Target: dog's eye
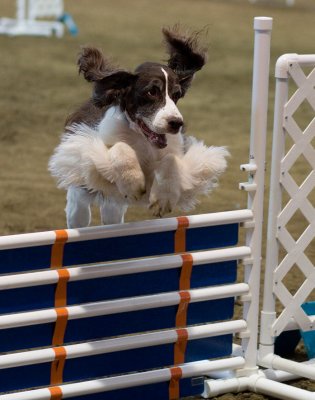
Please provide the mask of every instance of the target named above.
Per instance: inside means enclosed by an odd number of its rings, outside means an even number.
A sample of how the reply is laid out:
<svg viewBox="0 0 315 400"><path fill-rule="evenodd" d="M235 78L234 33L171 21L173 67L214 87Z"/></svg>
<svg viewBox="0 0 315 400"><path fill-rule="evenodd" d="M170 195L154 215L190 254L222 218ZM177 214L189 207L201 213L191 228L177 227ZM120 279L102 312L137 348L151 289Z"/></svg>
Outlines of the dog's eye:
<svg viewBox="0 0 315 400"><path fill-rule="evenodd" d="M178 91L172 94L172 98L175 103L180 99L182 94L181 95L181 91Z"/></svg>
<svg viewBox="0 0 315 400"><path fill-rule="evenodd" d="M147 96L150 98L155 98L159 96L160 92L159 88L156 86L154 86L146 92Z"/></svg>

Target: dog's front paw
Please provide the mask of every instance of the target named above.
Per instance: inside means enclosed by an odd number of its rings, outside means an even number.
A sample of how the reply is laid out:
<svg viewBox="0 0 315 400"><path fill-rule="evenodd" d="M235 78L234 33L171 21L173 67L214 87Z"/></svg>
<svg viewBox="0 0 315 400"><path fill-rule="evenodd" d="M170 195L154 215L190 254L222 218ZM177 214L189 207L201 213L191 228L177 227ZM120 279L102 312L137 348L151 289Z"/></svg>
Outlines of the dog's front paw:
<svg viewBox="0 0 315 400"><path fill-rule="evenodd" d="M159 199L150 203L149 208L152 212L153 216L160 217L160 218L164 216L165 214L170 213L173 209L173 208L169 200L163 200Z"/></svg>
<svg viewBox="0 0 315 400"><path fill-rule="evenodd" d="M125 199L132 201L136 201L141 199L141 197L145 194L146 190L145 183L145 178L143 172L139 169L132 169L125 172L116 180L116 184L119 191Z"/></svg>
<svg viewBox="0 0 315 400"><path fill-rule="evenodd" d="M154 182L151 191L149 199L149 208L152 212L154 216L161 217L168 213L172 212L176 206L180 196L180 192L177 188L177 184L173 185L169 182L160 185Z"/></svg>
<svg viewBox="0 0 315 400"><path fill-rule="evenodd" d="M146 190L145 177L138 160L136 152L127 144L123 142L118 142L109 151L110 155L112 182L116 184L118 190L124 198L130 201L137 201L142 197Z"/></svg>

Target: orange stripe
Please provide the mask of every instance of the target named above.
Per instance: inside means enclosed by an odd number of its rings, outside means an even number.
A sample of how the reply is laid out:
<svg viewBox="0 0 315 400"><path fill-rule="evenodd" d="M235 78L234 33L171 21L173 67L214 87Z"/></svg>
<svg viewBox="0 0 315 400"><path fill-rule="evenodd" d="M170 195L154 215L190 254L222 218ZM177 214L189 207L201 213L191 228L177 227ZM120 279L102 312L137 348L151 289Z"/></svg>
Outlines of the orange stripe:
<svg viewBox="0 0 315 400"><path fill-rule="evenodd" d="M51 387L47 389L50 391L51 396L51 400L61 400L62 398L62 391L60 387Z"/></svg>
<svg viewBox="0 0 315 400"><path fill-rule="evenodd" d="M189 219L186 217L177 217L178 225L177 229L175 233L174 244L174 249L175 253L184 252L186 251L186 229L189 225Z"/></svg>
<svg viewBox="0 0 315 400"><path fill-rule="evenodd" d="M180 300L176 316L176 327L185 327L187 324L187 315L188 307L190 300L190 296L189 292L185 291L181 291L183 292L179 292L180 298Z"/></svg>
<svg viewBox="0 0 315 400"><path fill-rule="evenodd" d="M58 347L53 349L55 353L55 359L52 363L51 368L51 379L50 384L52 385L61 384L63 381L63 374L66 356L66 351L64 347Z"/></svg>
<svg viewBox="0 0 315 400"><path fill-rule="evenodd" d="M182 372L181 368L177 367L172 367L174 368L170 368L171 376L170 382L169 385L169 400L179 400L180 396L180 391L179 380L180 380L182 376Z"/></svg>
<svg viewBox="0 0 315 400"><path fill-rule="evenodd" d="M56 320L52 343L53 346L59 346L63 344L64 342L64 337L67 324L68 320L68 312L66 308L58 308L60 309L55 309L55 310L57 314L57 320Z"/></svg>
<svg viewBox="0 0 315 400"><path fill-rule="evenodd" d="M51 253L51 268L58 268L62 267L63 263L64 246L67 241L68 237L67 231L65 230L55 230L56 238L55 242L52 246Z"/></svg>
<svg viewBox="0 0 315 400"><path fill-rule="evenodd" d="M180 278L179 285L179 290L188 290L190 289L191 281L191 276L193 264L193 258L191 254L184 254L182 255L181 256L183 261Z"/></svg>
<svg viewBox="0 0 315 400"><path fill-rule="evenodd" d="M175 365L182 364L185 362L185 357L188 339L188 331L185 329L178 329L180 330L176 330L176 331L178 338L176 344L175 342L174 351L174 363Z"/></svg>
<svg viewBox="0 0 315 400"><path fill-rule="evenodd" d="M56 271L58 272L59 278L55 292L55 307L65 307L67 304L67 283L70 277L69 271L66 269L60 269Z"/></svg>

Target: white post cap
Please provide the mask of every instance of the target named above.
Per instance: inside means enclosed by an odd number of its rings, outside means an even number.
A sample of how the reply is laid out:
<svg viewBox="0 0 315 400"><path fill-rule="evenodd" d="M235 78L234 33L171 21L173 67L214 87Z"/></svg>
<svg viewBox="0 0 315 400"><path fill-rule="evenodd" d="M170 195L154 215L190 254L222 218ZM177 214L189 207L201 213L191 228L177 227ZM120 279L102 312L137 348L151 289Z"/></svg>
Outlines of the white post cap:
<svg viewBox="0 0 315 400"><path fill-rule="evenodd" d="M270 31L272 30L272 26L273 20L271 17L255 17L254 20L254 29L257 30L265 30Z"/></svg>

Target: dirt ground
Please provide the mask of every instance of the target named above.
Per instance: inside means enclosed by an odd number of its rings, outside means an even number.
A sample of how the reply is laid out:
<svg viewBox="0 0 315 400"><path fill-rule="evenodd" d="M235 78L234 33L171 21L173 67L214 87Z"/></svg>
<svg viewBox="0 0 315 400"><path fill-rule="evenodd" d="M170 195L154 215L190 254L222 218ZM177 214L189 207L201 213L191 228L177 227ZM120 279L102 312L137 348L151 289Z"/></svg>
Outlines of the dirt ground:
<svg viewBox="0 0 315 400"><path fill-rule="evenodd" d="M161 27L179 22L195 29L207 27L208 35L205 40L209 45L209 61L205 68L197 75L192 88L180 104L180 108L186 120L188 132L203 140L209 145L228 146L231 156L228 169L220 182L220 187L208 198L203 199L192 213L199 213L246 208L246 196L238 188L238 183L247 180L238 165L248 162L253 41L252 21L254 16L263 15L274 17L274 29L272 35L270 106L268 133L266 175L266 194L270 167L274 70L275 61L281 54L296 52L302 54L314 53L315 17L315 4L310 0L296 0L295 7L286 7L283 0L258 1L255 5L246 0L160 0L155 2L144 0L92 0L65 0L66 11L71 13L79 28L79 36L73 37L67 33L63 39L24 37L11 38L0 35L0 214L0 235L65 228L65 193L57 188L47 169L48 160L59 140L66 116L90 95L90 86L77 74L76 59L81 45L92 44L101 48L123 67L131 70L145 60L160 61L166 59L161 40ZM250 393L220 395L217 400L272 400L268 397ZM127 221L152 218L150 211L132 207L127 213ZM4 16L13 16L15 2L11 0L1 0L0 13ZM289 289L294 291L301 282L301 273L297 271L286 280ZM304 379L293 384L315 392L315 384ZM303 229L303 221L298 215L290 228L297 233ZM98 212L94 209L93 224L99 224ZM296 357L304 357L303 346L299 346ZM302 119L310 114L307 110L302 112ZM265 220L268 213L266 195ZM314 263L314 248L310 254ZM303 167L298 173L303 175Z"/></svg>

